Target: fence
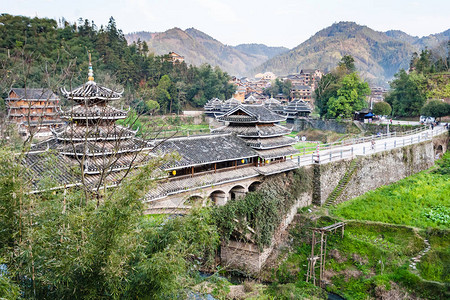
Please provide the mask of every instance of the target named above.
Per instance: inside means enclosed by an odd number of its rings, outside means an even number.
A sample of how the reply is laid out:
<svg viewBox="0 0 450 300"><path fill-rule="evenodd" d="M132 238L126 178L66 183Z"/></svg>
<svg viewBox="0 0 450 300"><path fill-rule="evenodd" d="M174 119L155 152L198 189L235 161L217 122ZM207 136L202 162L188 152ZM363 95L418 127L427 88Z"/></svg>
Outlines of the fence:
<svg viewBox="0 0 450 300"><path fill-rule="evenodd" d="M426 126L406 132L400 133L391 133L367 137L347 139L339 142L319 145L315 147L307 147L302 149L298 154L290 158L297 161L298 166L303 166L313 164L321 164L353 157L356 155L365 155L418 143L428 140L432 140L433 136L440 135L448 130L443 127L437 127L433 130L429 129Z"/></svg>

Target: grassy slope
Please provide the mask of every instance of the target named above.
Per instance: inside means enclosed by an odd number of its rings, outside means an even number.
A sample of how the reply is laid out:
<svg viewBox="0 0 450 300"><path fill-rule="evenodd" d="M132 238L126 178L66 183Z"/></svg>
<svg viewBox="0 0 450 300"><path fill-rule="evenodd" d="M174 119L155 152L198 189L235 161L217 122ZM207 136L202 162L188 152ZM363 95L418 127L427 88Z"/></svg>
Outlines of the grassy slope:
<svg viewBox="0 0 450 300"><path fill-rule="evenodd" d="M307 258L311 252L311 236L310 227L318 227L336 222L340 219L352 220L347 222L343 239L339 233L328 235L327 257L325 279L332 283L328 289L349 299L388 298L402 295L407 290L410 297L417 296L428 299L444 299L450 296L448 289L443 283L450 282L450 225L444 215L450 212L450 179L448 175L422 172L391 185L383 187L340 205L331 212L338 218L322 217L314 225L308 218L303 218L291 232L292 240L292 248L287 257L272 275L276 285L299 284L305 280L307 268ZM426 247L424 239L428 239L432 248L417 265L418 271L412 270L409 266L412 258ZM440 215L430 213L430 209L440 206Z"/></svg>
<svg viewBox="0 0 450 300"><path fill-rule="evenodd" d="M423 228L431 227L448 228L450 224L446 224L431 219L426 216L426 212L436 206L441 205L450 209L450 177L422 172L391 185L382 187L374 191L370 191L362 196L339 205L333 212L336 216L346 219L351 219L375 221L394 224L400 224Z"/></svg>

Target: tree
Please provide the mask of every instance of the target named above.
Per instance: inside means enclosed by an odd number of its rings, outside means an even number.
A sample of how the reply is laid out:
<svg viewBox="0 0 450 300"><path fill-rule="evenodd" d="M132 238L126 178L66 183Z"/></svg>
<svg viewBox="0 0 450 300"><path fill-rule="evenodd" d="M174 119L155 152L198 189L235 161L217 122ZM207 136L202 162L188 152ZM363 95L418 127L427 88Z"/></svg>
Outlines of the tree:
<svg viewBox="0 0 450 300"><path fill-rule="evenodd" d="M445 116L450 115L450 104L447 103L440 100L431 100L421 109L421 113L422 115L436 118L440 118Z"/></svg>
<svg viewBox="0 0 450 300"><path fill-rule="evenodd" d="M342 79L341 86L337 92L337 97L331 97L328 102L328 107L327 116L331 118L335 118L339 119L344 118L351 118L354 112L363 109L367 104L364 98L370 93L370 89L367 83L361 80L356 73L352 73L347 75Z"/></svg>
<svg viewBox="0 0 450 300"><path fill-rule="evenodd" d="M169 76L167 75L163 75L165 76L162 76L155 90L155 98L164 114L168 112L170 112L172 100L172 98L169 92L172 83Z"/></svg>
<svg viewBox="0 0 450 300"><path fill-rule="evenodd" d="M394 80L390 83L391 91L386 97L386 102L390 104L392 108L393 115L400 116L416 116L420 115L420 110L424 104L426 98L425 94L426 86L426 80L424 76L415 72L408 74L402 69L395 75Z"/></svg>
<svg viewBox="0 0 450 300"><path fill-rule="evenodd" d="M350 55L344 55L341 59L341 60L338 64L338 70L343 70L345 73L349 74L357 71L354 63L354 58Z"/></svg>
<svg viewBox="0 0 450 300"><path fill-rule="evenodd" d="M317 88L314 92L315 96L315 104L321 117L326 116L328 111L328 100L333 97L337 97L337 92L340 87L339 82L339 78L335 72L330 72L322 77L319 83Z"/></svg>
<svg viewBox="0 0 450 300"><path fill-rule="evenodd" d="M381 115L386 116L391 114L392 110L391 105L390 107L389 103L382 101L384 102L378 102L373 105L373 113L376 115Z"/></svg>
<svg viewBox="0 0 450 300"><path fill-rule="evenodd" d="M152 114L156 111L160 109L160 105L156 101L152 100L147 100L145 103L146 108L149 113Z"/></svg>

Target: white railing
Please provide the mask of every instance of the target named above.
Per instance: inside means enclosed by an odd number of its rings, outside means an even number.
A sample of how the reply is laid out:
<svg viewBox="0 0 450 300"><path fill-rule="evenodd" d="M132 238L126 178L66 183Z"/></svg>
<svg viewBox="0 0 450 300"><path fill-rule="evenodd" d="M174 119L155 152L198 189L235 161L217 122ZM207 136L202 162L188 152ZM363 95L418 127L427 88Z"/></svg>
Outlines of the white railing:
<svg viewBox="0 0 450 300"><path fill-rule="evenodd" d="M353 157L356 155L369 155L374 153L396 148L419 143L427 140L431 140L434 136L442 134L448 130L443 127L435 127L432 131L425 126L407 132L399 133L392 133L359 138L348 139L336 143L322 144L312 147L307 147L300 150L298 154L291 157L290 159L296 161L299 167L312 164L321 164Z"/></svg>

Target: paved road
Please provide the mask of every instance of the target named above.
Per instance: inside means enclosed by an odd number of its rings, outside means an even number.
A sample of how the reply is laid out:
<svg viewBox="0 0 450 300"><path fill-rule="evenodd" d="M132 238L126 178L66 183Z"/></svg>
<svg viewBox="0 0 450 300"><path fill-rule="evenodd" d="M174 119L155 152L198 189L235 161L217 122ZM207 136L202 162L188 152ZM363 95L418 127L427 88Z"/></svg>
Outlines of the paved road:
<svg viewBox="0 0 450 300"><path fill-rule="evenodd" d="M434 127L434 130L429 129L413 134L402 136L394 136L382 138L373 138L374 145L369 137L366 142L352 144L341 146L336 146L329 148L319 148L318 156L316 150L314 154L308 154L300 156L300 158L294 156L293 160L299 162L301 166L308 165L318 161L321 164L346 158L353 157L357 155L368 155L386 150L400 147L418 143L426 140L430 140L433 136L441 134L447 130L442 125Z"/></svg>

